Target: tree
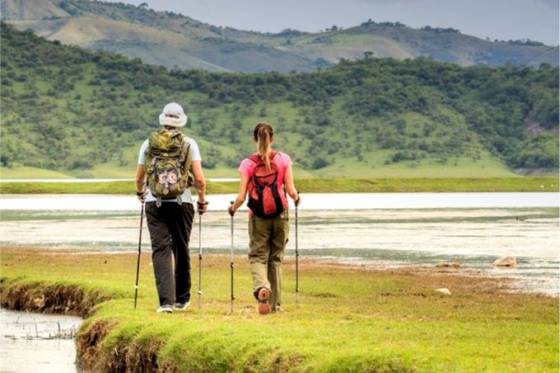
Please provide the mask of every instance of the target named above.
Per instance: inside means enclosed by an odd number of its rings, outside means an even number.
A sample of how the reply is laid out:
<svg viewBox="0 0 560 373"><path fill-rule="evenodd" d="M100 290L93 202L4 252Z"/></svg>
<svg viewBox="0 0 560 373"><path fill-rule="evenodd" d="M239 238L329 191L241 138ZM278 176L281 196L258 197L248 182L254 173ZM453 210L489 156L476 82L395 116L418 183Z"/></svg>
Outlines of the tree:
<svg viewBox="0 0 560 373"><path fill-rule="evenodd" d="M315 170L323 168L328 166L330 163L327 159L320 157L314 160L311 166L311 168Z"/></svg>
<svg viewBox="0 0 560 373"><path fill-rule="evenodd" d="M364 54L364 59L368 59L374 56L374 52L372 51L365 51Z"/></svg>

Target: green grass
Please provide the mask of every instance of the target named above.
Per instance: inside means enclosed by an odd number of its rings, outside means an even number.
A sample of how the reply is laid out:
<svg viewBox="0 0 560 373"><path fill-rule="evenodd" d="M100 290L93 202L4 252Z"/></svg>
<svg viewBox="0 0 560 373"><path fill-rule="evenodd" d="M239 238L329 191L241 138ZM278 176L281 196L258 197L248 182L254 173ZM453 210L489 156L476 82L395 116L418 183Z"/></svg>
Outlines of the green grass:
<svg viewBox="0 0 560 373"><path fill-rule="evenodd" d="M4 167L0 167L0 179L31 178L68 178L72 176L68 174L63 172L51 170L42 169L33 167L16 167L12 168Z"/></svg>
<svg viewBox="0 0 560 373"><path fill-rule="evenodd" d="M329 179L302 179L296 180L296 186L301 193L325 193L408 192L549 192L558 191L558 178L552 177L518 177L514 178L399 178L355 179L337 178ZM92 182L88 183L38 182L33 183L13 182L0 182L0 193L5 194L134 194L135 188L133 181L118 181L116 182ZM208 194L214 194L236 193L238 189L238 182L208 182Z"/></svg>
<svg viewBox="0 0 560 373"><path fill-rule="evenodd" d="M284 263L284 312L263 317L255 313L247 259L236 257L235 312L229 315L229 274L227 257L205 256L203 277L204 291L203 312L199 313L195 304L188 312L169 315L155 315L156 300L155 287L149 256L145 254L141 267L139 308L134 312L132 308L135 254L54 255L50 252L20 249L3 249L1 265L4 291L30 283L36 295L49 285L72 285L90 292L95 291L114 297L98 306L94 315L85 321L78 338L78 347L99 328L109 328L108 334L90 352L89 359L101 366L121 360L144 363L140 358L156 354L158 366L187 371L318 371L341 372L367 371L472 372L556 372L558 365L558 299L539 296L499 293L496 282L478 278L469 278L408 270L372 271L319 265L307 261L302 264L301 283L302 295L299 310L294 306L294 279L293 262ZM445 286L451 290L452 296L439 296L433 289ZM193 289L198 288L195 275Z"/></svg>

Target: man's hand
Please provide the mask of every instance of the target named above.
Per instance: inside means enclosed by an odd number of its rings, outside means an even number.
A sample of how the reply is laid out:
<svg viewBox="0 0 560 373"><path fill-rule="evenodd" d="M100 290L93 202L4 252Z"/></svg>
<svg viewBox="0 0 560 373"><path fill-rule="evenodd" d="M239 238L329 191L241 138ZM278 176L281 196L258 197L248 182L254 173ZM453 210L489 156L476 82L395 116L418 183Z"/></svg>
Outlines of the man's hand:
<svg viewBox="0 0 560 373"><path fill-rule="evenodd" d="M143 202L144 204L147 193L147 190L144 190L140 192L137 191L136 194L138 199L142 204Z"/></svg>
<svg viewBox="0 0 560 373"><path fill-rule="evenodd" d="M231 202L228 208L228 211L229 215L233 217L236 211L233 207L234 207L234 206L233 202Z"/></svg>
<svg viewBox="0 0 560 373"><path fill-rule="evenodd" d="M208 202L206 201L197 201L197 210L198 214L202 215L203 214L208 211L207 210Z"/></svg>

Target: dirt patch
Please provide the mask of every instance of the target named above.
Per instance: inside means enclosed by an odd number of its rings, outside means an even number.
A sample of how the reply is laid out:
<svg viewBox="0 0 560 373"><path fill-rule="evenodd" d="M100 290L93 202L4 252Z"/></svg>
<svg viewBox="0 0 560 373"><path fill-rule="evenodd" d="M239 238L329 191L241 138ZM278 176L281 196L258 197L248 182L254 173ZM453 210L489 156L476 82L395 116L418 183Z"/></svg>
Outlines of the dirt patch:
<svg viewBox="0 0 560 373"><path fill-rule="evenodd" d="M127 338L120 341L109 351L105 348L103 348L102 343L112 328L116 325L116 321L102 320L97 320L90 323L78 336L76 342L78 363L81 370L85 372L124 372L178 372L177 368L169 362L162 363L158 357L160 350L164 347L165 342L161 340L156 340L144 341L136 343Z"/></svg>
<svg viewBox="0 0 560 373"><path fill-rule="evenodd" d="M444 286L451 287L466 292L502 295L519 292L515 290L515 279L508 277L490 277L482 271L471 269L459 268L455 266L443 267L439 265L428 265L424 266L414 265L395 267L372 263L341 263L337 261L311 258L313 259L300 259L300 268L302 272L325 271L334 274L338 272L367 273L371 276L381 276L390 275L410 280L411 285L410 289L425 288L436 288ZM287 267L293 266L293 260L289 259L283 264ZM324 294L310 294L319 297L329 297Z"/></svg>
<svg viewBox="0 0 560 373"><path fill-rule="evenodd" d="M162 341L151 341L147 343L134 344L128 349L126 354L124 354L125 360L125 364L129 371L148 372L162 371L169 372L174 370L172 367L161 364L158 358L158 351L166 344Z"/></svg>
<svg viewBox="0 0 560 373"><path fill-rule="evenodd" d="M87 292L77 286L67 285L50 285L39 283L22 284L15 281L10 282L5 279L0 279L0 305L5 308L17 311L27 311L45 313L51 313L77 315L86 318L96 305L111 298L109 296L100 294L99 292L91 291Z"/></svg>
<svg viewBox="0 0 560 373"><path fill-rule="evenodd" d="M110 371L109 366L103 366L102 363L104 360L100 358L100 345L113 325L110 321L104 320L98 320L92 322L86 329L86 330L79 333L76 339L77 356L78 364L83 372L106 371Z"/></svg>

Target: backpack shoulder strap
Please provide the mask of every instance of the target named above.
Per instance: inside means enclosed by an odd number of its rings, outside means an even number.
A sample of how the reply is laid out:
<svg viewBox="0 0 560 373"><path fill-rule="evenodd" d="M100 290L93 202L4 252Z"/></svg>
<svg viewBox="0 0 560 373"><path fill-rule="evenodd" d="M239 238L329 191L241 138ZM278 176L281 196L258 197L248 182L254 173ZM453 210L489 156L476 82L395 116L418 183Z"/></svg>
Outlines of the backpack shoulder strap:
<svg viewBox="0 0 560 373"><path fill-rule="evenodd" d="M262 162L262 160L259 154L257 153L253 153L252 155L247 158L248 159L256 164L258 164Z"/></svg>

